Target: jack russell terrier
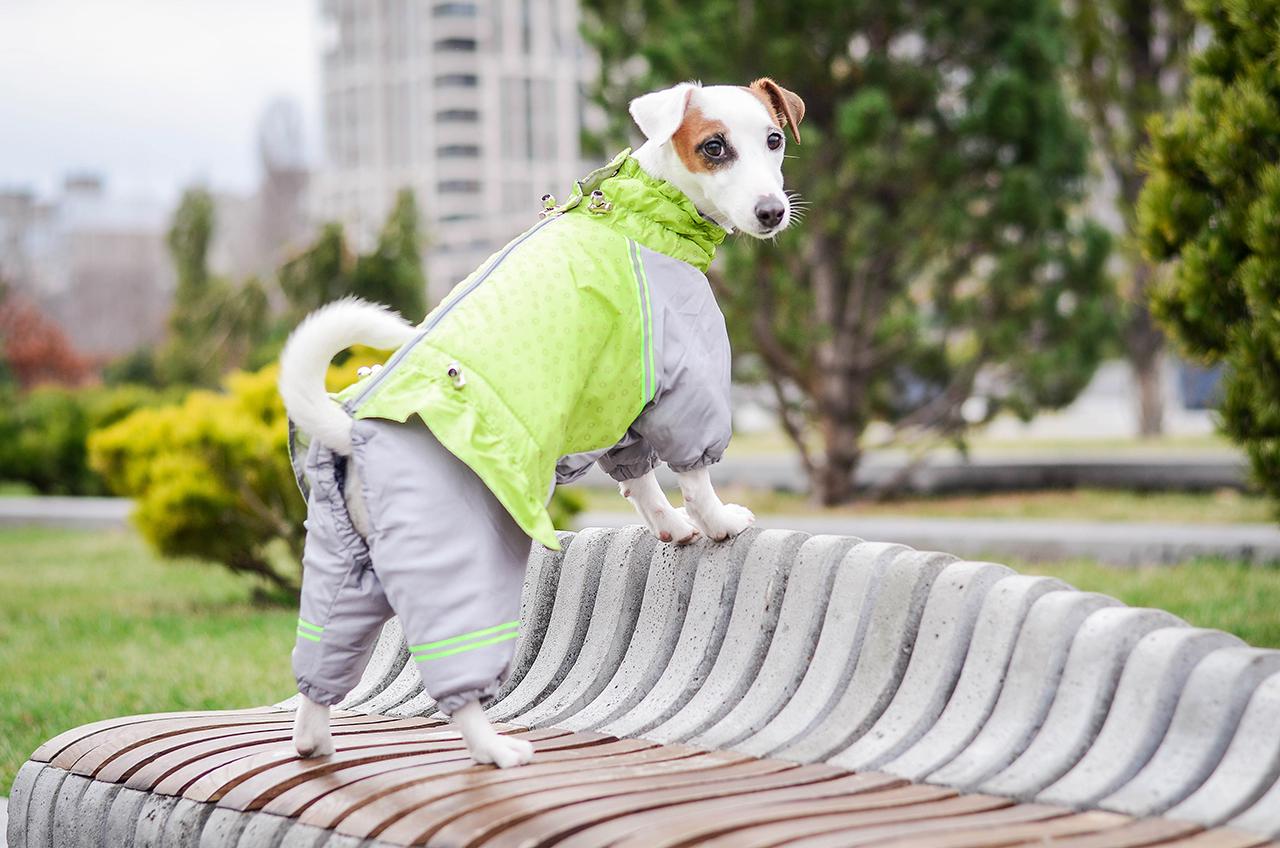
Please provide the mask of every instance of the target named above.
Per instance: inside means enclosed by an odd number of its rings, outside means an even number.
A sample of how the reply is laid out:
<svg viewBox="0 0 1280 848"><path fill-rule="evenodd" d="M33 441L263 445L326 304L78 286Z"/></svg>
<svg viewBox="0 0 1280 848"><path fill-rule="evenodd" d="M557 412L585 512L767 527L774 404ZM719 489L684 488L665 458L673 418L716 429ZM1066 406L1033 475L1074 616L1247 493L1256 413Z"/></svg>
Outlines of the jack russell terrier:
<svg viewBox="0 0 1280 848"><path fill-rule="evenodd" d="M328 713L359 681L383 623L397 614L427 691L456 725L473 760L508 767L530 762L534 749L527 741L498 734L482 710L504 681L519 632L519 604L531 539L556 550L559 544L546 508L550 490L600 463L660 541L686 545L701 535L720 542L739 534L755 520L747 508L719 501L707 469L719 460L731 437L729 339L705 272L722 238L735 230L760 239L772 238L792 222L791 201L783 186L784 127L799 141L802 99L766 77L744 87L683 84L635 98L629 109L647 142L579 181L564 204L544 196L542 220L488 259L415 328L386 309L356 300L338 301L309 316L291 336L282 354L279 388L291 421L291 453L308 505L301 606L292 661L301 698L293 744L304 758L334 753ZM385 364L334 397L326 394L324 376L332 356L355 343L397 351ZM653 474L660 461L677 474L685 506L673 509Z"/></svg>

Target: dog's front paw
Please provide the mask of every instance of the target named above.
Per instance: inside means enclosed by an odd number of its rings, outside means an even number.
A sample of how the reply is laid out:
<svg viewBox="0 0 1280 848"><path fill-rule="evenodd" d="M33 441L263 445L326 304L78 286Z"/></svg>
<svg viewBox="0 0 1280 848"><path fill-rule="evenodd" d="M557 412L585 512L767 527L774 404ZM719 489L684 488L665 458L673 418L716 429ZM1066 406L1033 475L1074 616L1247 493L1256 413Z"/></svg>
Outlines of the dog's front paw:
<svg viewBox="0 0 1280 848"><path fill-rule="evenodd" d="M650 531L663 542L672 542L678 545L686 545L696 540L699 535L699 531L684 508L677 509L665 508L657 511L649 527Z"/></svg>
<svg viewBox="0 0 1280 848"><path fill-rule="evenodd" d="M724 504L709 515L696 516L699 529L710 539L720 542L733 538L740 534L754 523L756 516L748 509L738 504Z"/></svg>
<svg viewBox="0 0 1280 848"><path fill-rule="evenodd" d="M534 749L532 744L526 740L495 734L468 743L469 753L475 762L481 764L491 764L504 769L526 764L532 760Z"/></svg>

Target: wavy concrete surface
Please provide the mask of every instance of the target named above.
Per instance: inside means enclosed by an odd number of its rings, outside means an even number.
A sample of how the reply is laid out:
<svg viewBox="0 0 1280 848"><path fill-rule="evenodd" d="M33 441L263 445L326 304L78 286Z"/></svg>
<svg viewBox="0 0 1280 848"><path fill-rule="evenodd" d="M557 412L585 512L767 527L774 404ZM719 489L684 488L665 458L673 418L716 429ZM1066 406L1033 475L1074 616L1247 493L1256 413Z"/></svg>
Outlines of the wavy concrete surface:
<svg viewBox="0 0 1280 848"><path fill-rule="evenodd" d="M639 527L563 534L564 551L535 550L522 602L524 626L512 673L489 712L494 718L526 726L593 731L895 775L915 781L1072 807L1228 826L1275 838L1280 831L1280 652L1250 648L1227 634L1195 628L1163 611L1129 608L1106 596L1077 591L1053 579L1017 575L1005 567L859 539L754 529L728 544L701 543L684 549L657 543ZM268 813L246 813L89 779L36 759L17 776L10 804L10 841L14 848L45 846L377 846ZM356 713L426 717L433 713L394 621L387 626L361 683L341 707ZM160 733L162 720L139 733Z"/></svg>

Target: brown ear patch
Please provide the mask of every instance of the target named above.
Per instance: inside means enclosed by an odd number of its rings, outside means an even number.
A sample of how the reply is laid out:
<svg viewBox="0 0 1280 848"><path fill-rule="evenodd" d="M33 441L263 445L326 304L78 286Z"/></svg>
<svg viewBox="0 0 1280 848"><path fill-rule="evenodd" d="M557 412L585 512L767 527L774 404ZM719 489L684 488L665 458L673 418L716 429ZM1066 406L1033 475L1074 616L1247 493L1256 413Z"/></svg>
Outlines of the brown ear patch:
<svg viewBox="0 0 1280 848"><path fill-rule="evenodd" d="M728 128L723 122L707 118L697 106L689 106L686 110L681 124L672 137L672 145L687 169L691 172L712 172L716 166L698 153L699 146L708 138L719 133L728 138Z"/></svg>
<svg viewBox="0 0 1280 848"><path fill-rule="evenodd" d="M803 100L796 94L784 88L768 77L763 77L754 81L746 88L761 99L775 116L782 128L789 128L796 143L800 143L799 125L805 115L805 106Z"/></svg>

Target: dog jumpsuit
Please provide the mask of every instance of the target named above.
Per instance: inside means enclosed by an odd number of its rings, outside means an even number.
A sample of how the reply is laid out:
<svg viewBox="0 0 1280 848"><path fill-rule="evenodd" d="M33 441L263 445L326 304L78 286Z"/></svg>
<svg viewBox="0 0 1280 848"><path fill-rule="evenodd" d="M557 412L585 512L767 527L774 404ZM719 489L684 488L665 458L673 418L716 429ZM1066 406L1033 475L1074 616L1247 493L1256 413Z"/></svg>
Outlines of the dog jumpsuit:
<svg viewBox="0 0 1280 848"><path fill-rule="evenodd" d="M596 461L617 481L635 479L664 461L679 472L718 462L731 437L729 339L705 271L725 233L674 186L650 177L627 152L578 183L567 203L547 209L544 219L501 249L451 292L382 368L335 396L354 417L352 455L343 458L294 430L290 448L308 506L301 606L293 664L300 692L322 705L338 703L359 680L383 622L397 614L426 689L446 715L469 701L492 698L505 677L519 633L519 605L530 542L560 548L546 507L555 484L577 478ZM354 464L368 513L369 538L356 533L342 496L348 461Z"/></svg>

